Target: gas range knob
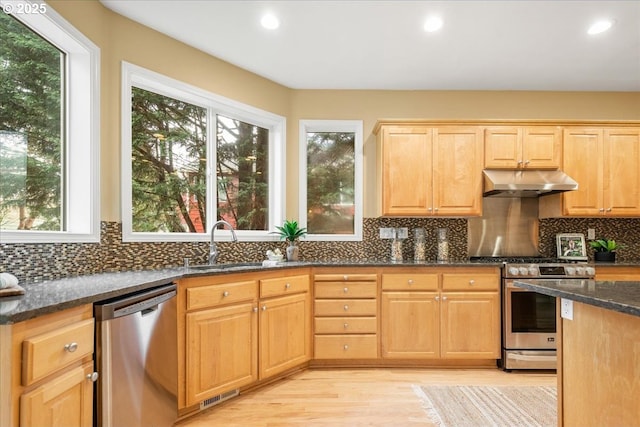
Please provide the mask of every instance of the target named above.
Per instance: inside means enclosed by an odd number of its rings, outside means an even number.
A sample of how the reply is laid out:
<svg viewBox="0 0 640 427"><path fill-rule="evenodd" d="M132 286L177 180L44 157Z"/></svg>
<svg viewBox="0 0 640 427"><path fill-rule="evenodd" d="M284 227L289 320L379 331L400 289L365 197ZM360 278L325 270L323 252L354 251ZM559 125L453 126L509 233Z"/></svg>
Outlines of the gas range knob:
<svg viewBox="0 0 640 427"><path fill-rule="evenodd" d="M595 268L591 267L586 267L585 269L586 275L591 276L595 276Z"/></svg>
<svg viewBox="0 0 640 427"><path fill-rule="evenodd" d="M575 276L576 272L576 269L573 267L566 267L565 271L568 276Z"/></svg>
<svg viewBox="0 0 640 427"><path fill-rule="evenodd" d="M519 273L519 271L517 267L509 267L508 271L509 275L513 276L517 276Z"/></svg>
<svg viewBox="0 0 640 427"><path fill-rule="evenodd" d="M529 274L529 275L534 276L538 276L538 268L534 266L530 266L528 270Z"/></svg>
<svg viewBox="0 0 640 427"><path fill-rule="evenodd" d="M576 267L576 271L577 275L582 276L584 276L585 272L585 268L583 267Z"/></svg>
<svg viewBox="0 0 640 427"><path fill-rule="evenodd" d="M528 275L529 271L528 269L524 267L520 267L519 270L520 275L524 276Z"/></svg>

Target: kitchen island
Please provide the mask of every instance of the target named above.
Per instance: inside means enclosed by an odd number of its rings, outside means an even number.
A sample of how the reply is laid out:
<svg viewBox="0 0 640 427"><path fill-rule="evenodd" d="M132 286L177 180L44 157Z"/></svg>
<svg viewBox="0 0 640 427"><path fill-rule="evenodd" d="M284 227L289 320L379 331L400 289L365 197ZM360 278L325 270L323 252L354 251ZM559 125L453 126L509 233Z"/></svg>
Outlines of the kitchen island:
<svg viewBox="0 0 640 427"><path fill-rule="evenodd" d="M517 280L514 285L558 298L558 416L558 426L640 426L640 282L580 280Z"/></svg>

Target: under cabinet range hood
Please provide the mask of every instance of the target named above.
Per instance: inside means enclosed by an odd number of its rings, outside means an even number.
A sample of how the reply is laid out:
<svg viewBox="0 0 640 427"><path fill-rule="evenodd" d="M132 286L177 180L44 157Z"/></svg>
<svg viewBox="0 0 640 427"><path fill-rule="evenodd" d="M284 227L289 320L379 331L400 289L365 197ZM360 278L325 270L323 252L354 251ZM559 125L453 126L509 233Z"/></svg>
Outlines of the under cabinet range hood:
<svg viewBox="0 0 640 427"><path fill-rule="evenodd" d="M483 170L484 180L484 196L521 197L535 197L578 189L578 183L562 171L556 170Z"/></svg>

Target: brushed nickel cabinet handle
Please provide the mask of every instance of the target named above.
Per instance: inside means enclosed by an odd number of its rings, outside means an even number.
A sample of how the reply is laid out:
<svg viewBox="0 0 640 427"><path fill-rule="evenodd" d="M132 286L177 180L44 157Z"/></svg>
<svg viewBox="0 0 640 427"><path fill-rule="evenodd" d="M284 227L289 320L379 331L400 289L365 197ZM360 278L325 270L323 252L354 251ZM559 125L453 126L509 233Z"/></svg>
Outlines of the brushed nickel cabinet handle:
<svg viewBox="0 0 640 427"><path fill-rule="evenodd" d="M229 296L229 292L228 291L224 291L222 295L224 296L222 297L226 297Z"/></svg>
<svg viewBox="0 0 640 427"><path fill-rule="evenodd" d="M94 373L87 374L86 379L92 382L96 382L98 380L99 376L98 372L92 372Z"/></svg>
<svg viewBox="0 0 640 427"><path fill-rule="evenodd" d="M348 311L349 307L348 305L344 305L344 311Z"/></svg>
<svg viewBox="0 0 640 427"><path fill-rule="evenodd" d="M75 342L71 342L73 343L67 344L64 346L64 350L70 353L71 353L75 352L78 348L78 344Z"/></svg>

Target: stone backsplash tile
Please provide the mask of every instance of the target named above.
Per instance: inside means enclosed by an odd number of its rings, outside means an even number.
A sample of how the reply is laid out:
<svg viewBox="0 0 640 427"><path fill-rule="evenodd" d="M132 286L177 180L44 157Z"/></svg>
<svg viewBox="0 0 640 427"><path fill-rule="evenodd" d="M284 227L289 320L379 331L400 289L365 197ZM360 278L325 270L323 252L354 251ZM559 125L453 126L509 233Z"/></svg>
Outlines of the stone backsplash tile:
<svg viewBox="0 0 640 427"><path fill-rule="evenodd" d="M33 282L110 271L117 271L181 266L185 257L193 264L207 263L209 242L161 242L157 243L141 242L122 242L121 224L116 222L101 222L101 243L37 244L0 244L0 270L14 273L21 282ZM379 239L379 227L408 227L410 236L402 245L403 258L410 261L413 257L413 229L420 227L426 229L426 260L436 260L436 228L447 228L450 245L450 260L464 260L468 258L467 239L467 221L462 218L365 218L363 225L363 240L359 242L343 241L327 241L321 242L304 240L300 242L300 260L340 261L344 260L359 261L373 260L389 262L391 253L391 239ZM565 219L541 219L539 226L541 256L555 257L555 234L560 233L586 233L588 228L594 228L597 236L612 238L623 244L624 248L618 251L618 261L625 262L640 260L640 219L608 219L603 218L583 219ZM286 242L219 242L220 255L217 262L258 262L264 260L266 251L278 247L285 253ZM591 260L594 254L589 249L588 254Z"/></svg>

